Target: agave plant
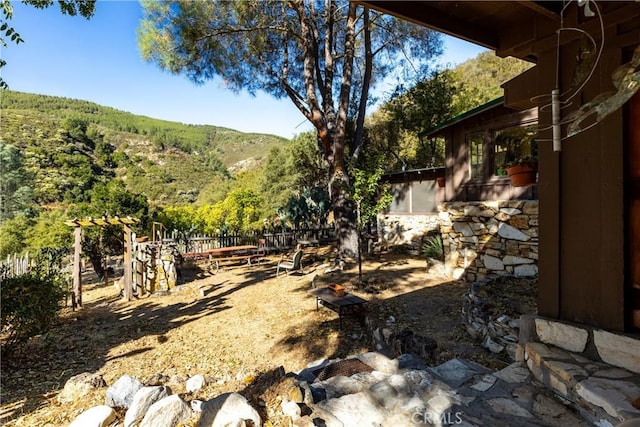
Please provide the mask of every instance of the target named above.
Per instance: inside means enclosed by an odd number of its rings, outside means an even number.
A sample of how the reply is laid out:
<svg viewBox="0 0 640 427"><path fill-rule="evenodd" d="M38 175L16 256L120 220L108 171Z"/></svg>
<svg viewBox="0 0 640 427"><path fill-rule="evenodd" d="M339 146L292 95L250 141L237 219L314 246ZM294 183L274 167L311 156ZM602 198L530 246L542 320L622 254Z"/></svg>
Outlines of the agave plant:
<svg viewBox="0 0 640 427"><path fill-rule="evenodd" d="M423 254L426 258L430 258L443 259L444 255L444 249L442 240L440 235L433 235L428 237L427 237L425 241L422 246L422 250Z"/></svg>

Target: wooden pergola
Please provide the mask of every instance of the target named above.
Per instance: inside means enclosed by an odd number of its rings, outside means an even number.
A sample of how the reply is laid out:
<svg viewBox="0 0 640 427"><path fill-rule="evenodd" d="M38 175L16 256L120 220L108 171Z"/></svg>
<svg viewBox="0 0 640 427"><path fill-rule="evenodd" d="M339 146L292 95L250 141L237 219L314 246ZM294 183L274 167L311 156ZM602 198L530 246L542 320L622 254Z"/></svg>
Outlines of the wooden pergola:
<svg viewBox="0 0 640 427"><path fill-rule="evenodd" d="M82 307L82 294L81 271L80 263L81 259L81 255L82 227L99 226L104 227L110 225L122 225L124 234L124 295L127 301L131 300L133 296L132 279L132 261L131 257L132 249L132 236L131 225L141 222L139 219L131 217L121 218L117 216L103 216L102 218L94 219L90 217L84 220L76 219L65 221L65 225L74 227L74 258L73 281L73 306Z"/></svg>

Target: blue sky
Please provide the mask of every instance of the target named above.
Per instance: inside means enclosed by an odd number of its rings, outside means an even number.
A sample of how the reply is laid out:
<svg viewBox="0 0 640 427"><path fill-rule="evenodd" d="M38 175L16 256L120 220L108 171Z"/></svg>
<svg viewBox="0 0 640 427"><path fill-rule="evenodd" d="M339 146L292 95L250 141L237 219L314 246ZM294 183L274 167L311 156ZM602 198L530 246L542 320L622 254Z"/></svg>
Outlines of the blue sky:
<svg viewBox="0 0 640 427"><path fill-rule="evenodd" d="M138 1L98 1L94 16L90 19L63 15L56 5L42 11L13 0L14 16L10 23L26 42L16 45L11 43L1 51L1 57L8 62L2 71L2 76L12 90L86 100L122 110L151 117L185 123L221 126L247 132L271 133L289 138L312 128L288 99L277 100L266 94L259 94L253 97L245 93L237 94L225 89L219 80L198 87L183 76L177 76L160 70L156 65L143 62L137 48L136 32L142 15ZM445 40L445 54L440 61L455 64L476 56L483 48L447 36Z"/></svg>

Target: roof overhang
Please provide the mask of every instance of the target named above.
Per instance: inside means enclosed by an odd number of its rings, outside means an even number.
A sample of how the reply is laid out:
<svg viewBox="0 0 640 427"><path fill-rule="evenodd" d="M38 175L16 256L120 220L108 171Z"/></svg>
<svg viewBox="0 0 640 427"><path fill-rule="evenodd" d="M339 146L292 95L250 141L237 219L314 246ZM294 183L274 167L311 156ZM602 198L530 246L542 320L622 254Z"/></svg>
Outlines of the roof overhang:
<svg viewBox="0 0 640 427"><path fill-rule="evenodd" d="M441 178L445 176L445 167L435 167L433 168L425 168L394 172L386 174L381 177L381 181L392 184L402 183L416 181L423 181L434 180L437 178Z"/></svg>
<svg viewBox="0 0 640 427"><path fill-rule="evenodd" d="M492 49L501 57L511 56L536 63L539 51L555 48L557 41L556 32L560 25L560 15L563 5L563 1L534 1L530 0L508 1L436 1L352 0L359 4L470 42ZM598 1L598 7L605 20L605 27L631 19L640 14L640 6L637 2L619 1ZM579 12L577 4L569 4L563 16L576 27L592 33L597 33L599 29L598 19L586 17ZM579 37L578 33L568 36L566 42L571 37Z"/></svg>

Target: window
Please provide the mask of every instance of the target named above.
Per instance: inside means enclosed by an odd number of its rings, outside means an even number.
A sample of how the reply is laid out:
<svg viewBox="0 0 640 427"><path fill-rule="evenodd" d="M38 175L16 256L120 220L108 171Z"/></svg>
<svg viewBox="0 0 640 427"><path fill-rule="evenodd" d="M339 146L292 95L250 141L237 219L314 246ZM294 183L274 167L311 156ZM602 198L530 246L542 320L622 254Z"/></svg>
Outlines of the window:
<svg viewBox="0 0 640 427"><path fill-rule="evenodd" d="M514 164L525 161L530 162L535 162L537 155L537 148L535 142L536 130L536 126L517 126L499 130L495 132L494 143L494 163L493 168L494 174L499 176L506 175L506 169Z"/></svg>
<svg viewBox="0 0 640 427"><path fill-rule="evenodd" d="M535 163L537 156L537 147L535 143L536 131L536 125L513 126L493 131L479 132L468 134L466 139L469 152L469 168L470 180L481 181L494 176L507 176L506 169L518 163L525 162Z"/></svg>
<svg viewBox="0 0 640 427"><path fill-rule="evenodd" d="M436 199L437 189L434 181L415 181L407 183L391 184L391 190L393 197L392 201L388 209L388 213L401 214L421 214L437 212L437 206Z"/></svg>
<svg viewBox="0 0 640 427"><path fill-rule="evenodd" d="M484 137L484 133L476 133L468 136L467 139L469 150L470 178L473 179L483 179L483 163Z"/></svg>
<svg viewBox="0 0 640 427"><path fill-rule="evenodd" d="M494 144L494 174L498 176L506 176L506 164L507 148L497 144Z"/></svg>

